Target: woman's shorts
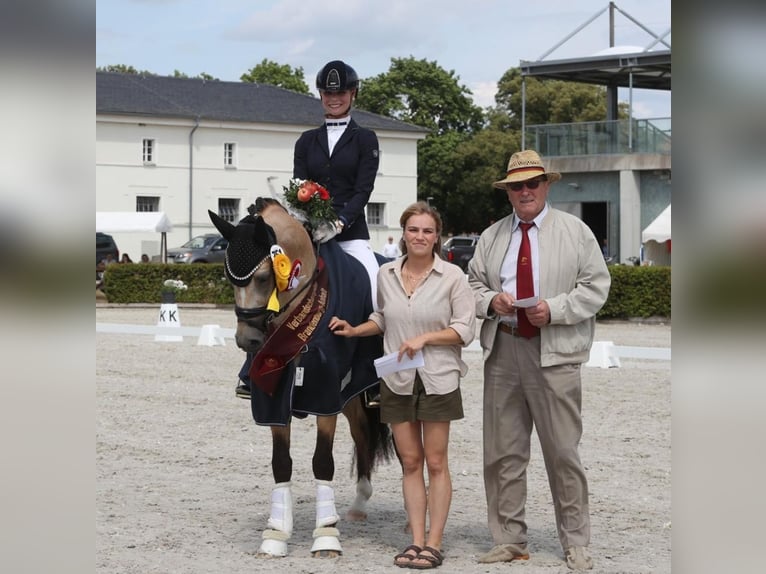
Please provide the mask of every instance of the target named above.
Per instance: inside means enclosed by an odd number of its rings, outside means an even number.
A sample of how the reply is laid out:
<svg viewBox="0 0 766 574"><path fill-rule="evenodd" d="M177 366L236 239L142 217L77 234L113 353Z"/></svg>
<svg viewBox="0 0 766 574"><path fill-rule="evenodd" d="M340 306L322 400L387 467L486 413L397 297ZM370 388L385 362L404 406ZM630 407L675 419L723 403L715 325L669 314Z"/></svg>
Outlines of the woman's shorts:
<svg viewBox="0 0 766 574"><path fill-rule="evenodd" d="M462 419L464 415L460 388L445 395L427 395L420 376L416 375L412 395L401 395L393 393L382 380L380 385L381 421L390 424L394 423L419 421L440 422Z"/></svg>

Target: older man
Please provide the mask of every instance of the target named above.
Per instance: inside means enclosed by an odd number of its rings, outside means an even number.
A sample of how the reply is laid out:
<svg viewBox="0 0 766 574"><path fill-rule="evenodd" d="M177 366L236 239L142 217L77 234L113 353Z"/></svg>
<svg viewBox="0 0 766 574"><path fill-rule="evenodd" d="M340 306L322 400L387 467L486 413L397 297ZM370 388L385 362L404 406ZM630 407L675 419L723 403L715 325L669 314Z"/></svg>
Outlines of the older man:
<svg viewBox="0 0 766 574"><path fill-rule="evenodd" d="M599 244L593 233L581 219L551 207L546 201L550 185L561 178L560 174L546 171L538 152L527 150L511 155L506 177L493 185L506 191L514 213L489 226L482 234L468 268L469 281L475 297L477 316L483 320L480 337L484 355L483 441L484 477L490 531L495 544L478 562L486 563L529 559L525 509L527 490L526 478L532 428L537 429L554 504L557 531L568 567L575 570L592 568L587 480L577 451L582 433L580 365L588 359L594 333L595 315L606 301L611 281Z"/></svg>

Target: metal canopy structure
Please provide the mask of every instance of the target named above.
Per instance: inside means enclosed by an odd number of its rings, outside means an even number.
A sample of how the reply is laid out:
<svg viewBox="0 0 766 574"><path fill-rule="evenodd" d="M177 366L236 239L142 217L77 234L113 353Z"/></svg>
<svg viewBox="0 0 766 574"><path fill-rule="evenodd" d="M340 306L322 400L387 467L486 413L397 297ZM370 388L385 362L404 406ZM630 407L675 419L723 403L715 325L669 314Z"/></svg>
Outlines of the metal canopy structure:
<svg viewBox="0 0 766 574"><path fill-rule="evenodd" d="M634 18L617 7L614 2L609 2L607 6L601 10L546 52L536 61L520 61L520 66L522 81L522 149L524 145L524 135L526 123L526 78L531 77L600 85L607 88L607 120L618 120L617 90L621 87L630 89L629 118L632 124L632 91L635 88L671 91L671 46L665 39L671 32L670 28L663 33L658 35ZM545 61L545 58L608 10L609 12L609 48L594 56L577 58ZM643 49L634 47L616 47L614 35L614 16L617 10L652 37L653 41ZM663 44L667 49L649 51L658 44Z"/></svg>
<svg viewBox="0 0 766 574"><path fill-rule="evenodd" d="M651 52L644 51L631 53L609 54L584 58L530 62L522 61L520 65L522 75L550 79L617 87L664 90L671 91L671 50L660 50Z"/></svg>

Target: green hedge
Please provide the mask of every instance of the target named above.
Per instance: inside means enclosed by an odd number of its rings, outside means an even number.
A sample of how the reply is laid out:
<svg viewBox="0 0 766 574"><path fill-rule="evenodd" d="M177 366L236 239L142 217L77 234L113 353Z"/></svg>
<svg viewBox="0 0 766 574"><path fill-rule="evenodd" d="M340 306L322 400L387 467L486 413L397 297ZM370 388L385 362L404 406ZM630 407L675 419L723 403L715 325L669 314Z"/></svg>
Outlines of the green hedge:
<svg viewBox="0 0 766 574"><path fill-rule="evenodd" d="M597 315L598 319L616 318L620 319L635 318L644 318L656 316L669 318L671 314L671 268L662 266L638 266L617 265L609 267L612 279L609 295L605 305Z"/></svg>
<svg viewBox="0 0 766 574"><path fill-rule="evenodd" d="M168 279L180 279L188 286L188 290L179 292L176 297L177 303L189 303L234 304L233 289L224 276L223 264L112 264L104 272L104 292L109 303L160 303L162 283ZM669 318L671 314L671 267L614 265L609 267L612 278L610 293L607 302L597 316L600 319L646 318L656 316Z"/></svg>
<svg viewBox="0 0 766 574"><path fill-rule="evenodd" d="M106 268L103 279L104 285L103 290L109 302L122 304L133 303L160 303L162 286L165 280L170 279L182 280L189 289L176 293L177 303L191 303L234 304L233 288L225 277L223 263L197 264L177 264L137 263L135 264L112 264Z"/></svg>

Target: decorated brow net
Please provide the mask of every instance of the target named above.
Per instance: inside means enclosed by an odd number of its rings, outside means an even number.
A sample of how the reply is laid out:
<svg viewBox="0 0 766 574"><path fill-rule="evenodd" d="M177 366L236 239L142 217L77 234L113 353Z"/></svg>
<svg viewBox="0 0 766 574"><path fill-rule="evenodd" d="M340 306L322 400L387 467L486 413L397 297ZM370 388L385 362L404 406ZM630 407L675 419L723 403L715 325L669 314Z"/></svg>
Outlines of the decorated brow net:
<svg viewBox="0 0 766 574"><path fill-rule="evenodd" d="M230 241L226 250L225 267L228 276L235 285L242 286L246 285L255 272L267 261L270 263L269 245L261 245L256 243L253 238L253 225L240 223L235 229L234 237Z"/></svg>

